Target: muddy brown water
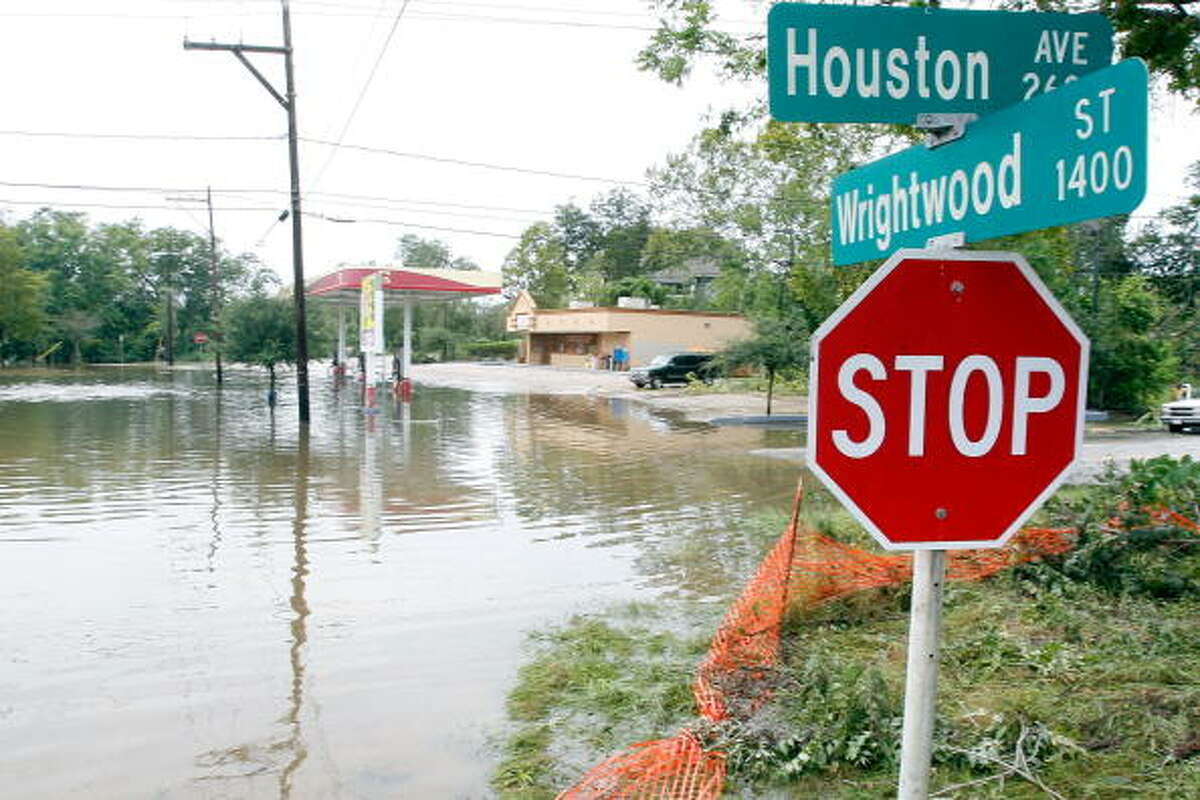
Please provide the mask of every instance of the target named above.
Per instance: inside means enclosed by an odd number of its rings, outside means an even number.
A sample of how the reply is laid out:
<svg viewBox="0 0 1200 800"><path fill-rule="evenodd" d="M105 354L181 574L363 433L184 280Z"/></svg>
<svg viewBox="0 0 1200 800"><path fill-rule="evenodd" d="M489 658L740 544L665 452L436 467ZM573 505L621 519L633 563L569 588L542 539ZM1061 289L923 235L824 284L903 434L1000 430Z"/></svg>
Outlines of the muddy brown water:
<svg viewBox="0 0 1200 800"><path fill-rule="evenodd" d="M725 598L745 579L760 554L747 552L729 521L765 509L786 509L798 467L751 451L800 445L799 431L689 424L632 402L591 397L496 394L419 386L409 408L384 400L378 414L365 414L353 385L340 390L315 366L311 432L299 435L290 383L273 418L266 409L263 377L234 371L220 394L207 371L124 367L71 372L0 372L0 785L8 798L487 797L506 692L513 682L526 632L619 602L671 595Z"/></svg>

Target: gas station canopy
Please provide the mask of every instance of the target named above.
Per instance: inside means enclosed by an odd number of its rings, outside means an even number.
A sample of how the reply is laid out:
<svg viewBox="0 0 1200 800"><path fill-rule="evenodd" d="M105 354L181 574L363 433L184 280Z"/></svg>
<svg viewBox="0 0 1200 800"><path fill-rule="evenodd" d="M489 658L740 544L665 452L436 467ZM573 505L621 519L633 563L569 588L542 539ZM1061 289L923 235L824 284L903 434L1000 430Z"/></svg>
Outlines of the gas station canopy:
<svg viewBox="0 0 1200 800"><path fill-rule="evenodd" d="M308 283L306 294L312 298L358 307L362 281L368 275L379 273L383 275L384 303L389 304L409 299L422 301L459 299L464 297L494 295L501 293L501 277L500 273L475 270L457 270L404 267L384 266L351 266L341 267Z"/></svg>

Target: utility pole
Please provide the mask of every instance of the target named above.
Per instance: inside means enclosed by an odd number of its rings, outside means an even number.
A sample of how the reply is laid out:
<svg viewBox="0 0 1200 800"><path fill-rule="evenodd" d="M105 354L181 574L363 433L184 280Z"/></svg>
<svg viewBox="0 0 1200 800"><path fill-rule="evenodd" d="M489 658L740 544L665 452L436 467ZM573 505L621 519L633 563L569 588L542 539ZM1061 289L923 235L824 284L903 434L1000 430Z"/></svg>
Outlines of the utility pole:
<svg viewBox="0 0 1200 800"><path fill-rule="evenodd" d="M224 51L231 52L287 112L291 191L291 206L290 215L292 220L294 297L296 322L297 398L300 425L307 425L310 419L309 398L307 336L304 273L302 247L301 208L299 183L298 142L289 4L288 0L281 0L282 10L283 46L207 43L184 40L184 49ZM281 95L264 75L246 57L245 53L261 53L283 55L285 60L285 95Z"/></svg>
<svg viewBox="0 0 1200 800"><path fill-rule="evenodd" d="M173 275L172 280L167 283L166 290L166 324L165 347L165 355L168 366L173 367L174 361L174 341L175 337L174 324L174 296Z"/></svg>
<svg viewBox="0 0 1200 800"><path fill-rule="evenodd" d="M219 320L220 308L220 287L219 260L216 247L216 243L211 192L210 185L206 190L206 195L209 224L210 252L210 274L212 286L212 334L211 339L214 351L216 375L218 387L223 384L223 377L221 357L221 336Z"/></svg>

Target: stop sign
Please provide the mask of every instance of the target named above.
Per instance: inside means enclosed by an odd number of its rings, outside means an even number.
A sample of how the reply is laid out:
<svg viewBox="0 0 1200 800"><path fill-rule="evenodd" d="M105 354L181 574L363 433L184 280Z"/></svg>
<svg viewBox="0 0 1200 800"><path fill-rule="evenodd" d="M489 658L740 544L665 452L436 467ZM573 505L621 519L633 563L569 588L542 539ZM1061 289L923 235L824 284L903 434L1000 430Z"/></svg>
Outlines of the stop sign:
<svg viewBox="0 0 1200 800"><path fill-rule="evenodd" d="M889 549L945 549L1001 546L1064 478L1081 448L1088 354L1087 339L1019 254L989 252L901 250L886 261L812 336L808 456L810 468L882 544Z"/></svg>

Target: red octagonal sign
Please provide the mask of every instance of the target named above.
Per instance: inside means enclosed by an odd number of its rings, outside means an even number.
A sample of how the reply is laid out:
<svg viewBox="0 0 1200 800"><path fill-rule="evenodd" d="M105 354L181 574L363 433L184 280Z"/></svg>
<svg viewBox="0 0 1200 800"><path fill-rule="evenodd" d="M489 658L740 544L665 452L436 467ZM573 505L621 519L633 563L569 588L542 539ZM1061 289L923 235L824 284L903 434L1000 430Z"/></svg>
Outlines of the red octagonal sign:
<svg viewBox="0 0 1200 800"><path fill-rule="evenodd" d="M898 250L812 336L808 454L810 467L882 544L889 549L945 549L1001 546L1062 481L1081 449L1088 354L1087 339L1020 255L1010 253Z"/></svg>

